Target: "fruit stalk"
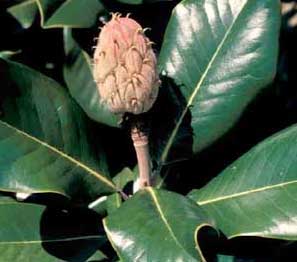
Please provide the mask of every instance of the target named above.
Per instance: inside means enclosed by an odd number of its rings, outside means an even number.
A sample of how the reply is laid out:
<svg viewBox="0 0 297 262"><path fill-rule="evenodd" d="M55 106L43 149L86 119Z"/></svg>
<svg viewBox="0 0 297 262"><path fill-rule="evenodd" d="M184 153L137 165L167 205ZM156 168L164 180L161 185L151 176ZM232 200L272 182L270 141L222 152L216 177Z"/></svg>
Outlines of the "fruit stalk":
<svg viewBox="0 0 297 262"><path fill-rule="evenodd" d="M140 120L136 120L132 122L131 129L131 135L136 153L138 163L139 171L139 189L141 189L148 186L151 186L151 161L149 151L149 143L148 145L149 140L148 131L146 127L145 129L143 122Z"/></svg>

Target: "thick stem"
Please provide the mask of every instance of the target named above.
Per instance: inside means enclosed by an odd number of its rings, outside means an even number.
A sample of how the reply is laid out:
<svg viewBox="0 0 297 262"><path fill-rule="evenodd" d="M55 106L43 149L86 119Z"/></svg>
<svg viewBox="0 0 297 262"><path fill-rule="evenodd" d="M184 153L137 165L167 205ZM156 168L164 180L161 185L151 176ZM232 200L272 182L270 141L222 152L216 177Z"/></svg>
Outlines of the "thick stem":
<svg viewBox="0 0 297 262"><path fill-rule="evenodd" d="M131 126L131 138L132 138L137 157L139 170L139 189L143 188L147 186L151 186L151 163L149 151L148 140L148 135L146 131L140 124L136 122L136 123Z"/></svg>

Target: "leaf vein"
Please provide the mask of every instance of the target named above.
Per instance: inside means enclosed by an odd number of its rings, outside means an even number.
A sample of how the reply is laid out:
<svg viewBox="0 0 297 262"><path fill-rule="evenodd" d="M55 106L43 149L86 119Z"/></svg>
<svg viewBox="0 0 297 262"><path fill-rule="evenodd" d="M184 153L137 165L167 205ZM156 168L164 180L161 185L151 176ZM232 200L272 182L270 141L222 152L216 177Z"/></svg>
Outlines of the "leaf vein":
<svg viewBox="0 0 297 262"><path fill-rule="evenodd" d="M197 85L189 99L187 104L181 115L166 145L161 157L161 164L163 164L166 160L167 156L176 136L178 131L187 112L187 111L192 104L206 77L217 56L220 52L233 28L238 18L244 9L248 1L247 1L242 5L241 10L234 19L225 34L214 53L206 68Z"/></svg>
<svg viewBox="0 0 297 262"><path fill-rule="evenodd" d="M241 192L233 194L215 198L213 199L203 201L199 201L198 199L197 203L200 205L204 205L212 203L226 200L254 193L261 192L265 192L265 191L273 189L278 188L297 183L297 180L293 180L295 181L291 181L273 185L269 186L261 187L262 188L253 189L246 191Z"/></svg>
<svg viewBox="0 0 297 262"><path fill-rule="evenodd" d="M110 181L99 173L88 167L79 161L55 148L45 142L42 141L37 138L30 135L25 132L20 130L1 120L0 119L0 123L8 128L13 130L17 133L25 137L30 140L34 141L34 142L43 146L47 148L51 151L55 153L66 159L70 162L81 168L89 173L114 190L118 191L116 186Z"/></svg>

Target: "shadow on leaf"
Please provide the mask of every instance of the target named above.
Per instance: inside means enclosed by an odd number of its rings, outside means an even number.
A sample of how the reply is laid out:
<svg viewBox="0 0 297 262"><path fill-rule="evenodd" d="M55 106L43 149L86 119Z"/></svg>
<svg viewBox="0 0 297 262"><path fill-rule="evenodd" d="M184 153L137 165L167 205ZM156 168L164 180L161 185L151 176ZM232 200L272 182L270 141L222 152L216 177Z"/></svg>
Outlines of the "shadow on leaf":
<svg viewBox="0 0 297 262"><path fill-rule="evenodd" d="M40 223L40 234L43 242L42 245L45 250L52 255L64 261L75 262L81 262L85 261L93 255L104 243L106 239L103 235L103 231L100 218L98 216L94 211L84 208L79 208L70 210L53 208L47 208L43 214Z"/></svg>
<svg viewBox="0 0 297 262"><path fill-rule="evenodd" d="M172 136L174 130L182 113L186 106L186 101L180 91L178 86L173 81L173 80L167 77L162 77L162 85L159 92L158 98L150 112L151 118L150 149L154 165L155 175L159 175L169 177L170 167L177 163L188 159L192 156L193 134L191 124L191 115L190 110L188 110L175 136Z"/></svg>

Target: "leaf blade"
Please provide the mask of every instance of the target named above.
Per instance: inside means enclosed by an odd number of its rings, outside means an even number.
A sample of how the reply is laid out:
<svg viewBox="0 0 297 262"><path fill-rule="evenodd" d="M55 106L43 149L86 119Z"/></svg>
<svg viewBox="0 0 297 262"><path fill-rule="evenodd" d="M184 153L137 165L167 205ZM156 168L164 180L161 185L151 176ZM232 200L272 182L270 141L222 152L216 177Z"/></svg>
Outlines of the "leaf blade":
<svg viewBox="0 0 297 262"><path fill-rule="evenodd" d="M273 0L263 1L251 1L239 0L230 2L224 1L198 1L186 0L176 6L166 31L159 61L159 70L174 79L175 83L181 86L180 89L186 101L186 105L177 120L176 126L170 133L161 158L161 163L165 162L186 114L190 110L192 114L192 126L194 134L193 152L198 152L216 140L230 128L236 121L245 107L258 92L273 79L275 73L278 45L278 33L280 21L279 8L279 3ZM269 50L265 47L265 42L270 44Z"/></svg>
<svg viewBox="0 0 297 262"><path fill-rule="evenodd" d="M104 12L105 9L101 2L96 0L88 0L83 2L79 0L62 1L58 0L27 0L20 3L13 5L6 10L19 21L22 26L26 29L30 27L33 23L39 11L40 17L40 23L41 27L45 29L56 28L71 27L69 28L87 28L92 26L96 23L97 15ZM81 15L81 10L84 10L84 16Z"/></svg>
<svg viewBox="0 0 297 262"><path fill-rule="evenodd" d="M95 156L87 135L87 121L77 105L72 100L58 83L23 65L6 60L0 59L1 70L4 74L0 76L8 94L4 93L0 130L0 163L0 188L4 191L31 193L50 191L75 198L79 195L94 199L104 192L117 192L116 186L101 172L107 172L107 163L102 153L99 159ZM99 152L104 153L103 148L98 147Z"/></svg>
<svg viewBox="0 0 297 262"><path fill-rule="evenodd" d="M24 27L26 29L30 27L33 23L38 11L37 5L35 0L28 0L21 3L15 5L7 9L8 12L19 21L23 28Z"/></svg>
<svg viewBox="0 0 297 262"><path fill-rule="evenodd" d="M161 259L167 261L171 261L178 258L181 261L204 261L202 253L197 242L195 243L196 234L202 227L212 225L212 223L204 214L200 208L193 209L192 203L185 198L174 193L148 188L143 191L138 192L133 198L123 204L120 208L110 215L104 220L104 226L110 240L122 261L134 261L138 259L142 261ZM178 214L174 211L177 207L184 212L178 212Z"/></svg>
<svg viewBox="0 0 297 262"><path fill-rule="evenodd" d="M58 155L62 158L66 159L73 164L83 169L93 176L100 180L105 184L109 186L111 189L116 190L116 188L114 184L105 177L74 158L53 147L45 142L42 141L12 126L7 123L0 120L0 128L3 129L3 127L9 128L11 132L15 132L25 137L29 140L38 144L44 147ZM41 191L32 192L32 191L29 193L37 193Z"/></svg>
<svg viewBox="0 0 297 262"><path fill-rule="evenodd" d="M295 214L295 197L297 193L297 181L296 172L297 164L295 159L297 154L294 142L297 138L297 129L295 125L265 140L256 146L224 170L221 174L200 190L193 190L188 196L193 199L213 217L216 219L218 226L230 239L237 236L255 236L282 239L296 240L297 236ZM228 222L231 217L234 218Z"/></svg>
<svg viewBox="0 0 297 262"><path fill-rule="evenodd" d="M89 230L84 227L85 231L81 232L71 231L70 236L68 231L71 227L65 228L57 233L51 231L50 227L46 228L47 236L43 230L43 222L48 219L50 213L46 207L40 205L24 203L19 203L12 199L0 197L0 210L1 214L0 223L0 244L1 258L5 261L22 261L27 262L32 261L46 261L50 262L59 260L59 258L66 260L84 261L93 255L97 258L104 259L104 254L95 252L105 240L103 236L87 234ZM76 244L80 244L79 248L75 252L67 250L72 244L72 249ZM57 251L60 247L64 248L64 254L60 255ZM68 217L64 214L64 220ZM66 221L60 221L62 224ZM48 227L51 224L47 223Z"/></svg>

